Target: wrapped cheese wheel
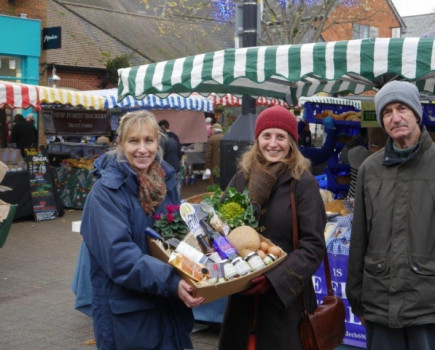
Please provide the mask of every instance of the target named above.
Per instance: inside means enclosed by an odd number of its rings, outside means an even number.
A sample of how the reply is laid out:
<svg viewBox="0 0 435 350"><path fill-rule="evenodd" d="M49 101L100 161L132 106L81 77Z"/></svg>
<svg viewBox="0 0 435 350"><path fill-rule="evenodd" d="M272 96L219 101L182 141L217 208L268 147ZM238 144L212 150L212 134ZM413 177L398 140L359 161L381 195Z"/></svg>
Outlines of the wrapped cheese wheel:
<svg viewBox="0 0 435 350"><path fill-rule="evenodd" d="M236 228L231 231L230 232L227 237L228 240L231 244L237 251L240 256L244 257L250 253L258 250L260 246L260 237L256 230L249 226L244 225Z"/></svg>

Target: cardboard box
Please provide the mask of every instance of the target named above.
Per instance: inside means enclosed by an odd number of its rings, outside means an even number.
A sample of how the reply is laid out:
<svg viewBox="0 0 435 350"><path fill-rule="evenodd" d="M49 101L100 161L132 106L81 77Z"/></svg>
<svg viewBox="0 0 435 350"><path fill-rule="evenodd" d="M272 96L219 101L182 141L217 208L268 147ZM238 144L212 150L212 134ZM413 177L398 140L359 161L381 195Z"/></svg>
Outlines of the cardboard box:
<svg viewBox="0 0 435 350"><path fill-rule="evenodd" d="M252 272L244 276L232 279L223 283L205 285L204 282L199 283L192 280L185 274L181 271L179 271L190 284L194 287L193 296L198 297L204 297L205 299L204 303L208 303L223 297L240 292L249 288L250 286L250 280L260 275L273 268L282 262L287 255L283 250L281 256L274 262L257 271ZM164 248L161 242L148 238L148 240L152 256L158 258L158 259L167 263L169 259L170 251ZM260 235L261 241L266 241L271 244L269 240Z"/></svg>

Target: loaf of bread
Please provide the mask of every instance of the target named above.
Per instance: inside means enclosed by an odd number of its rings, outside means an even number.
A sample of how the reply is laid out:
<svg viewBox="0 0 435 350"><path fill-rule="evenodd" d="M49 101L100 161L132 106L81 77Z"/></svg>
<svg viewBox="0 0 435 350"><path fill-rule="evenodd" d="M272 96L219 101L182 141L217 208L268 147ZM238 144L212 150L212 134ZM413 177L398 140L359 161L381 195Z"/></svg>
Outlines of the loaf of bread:
<svg viewBox="0 0 435 350"><path fill-rule="evenodd" d="M237 251L240 256L244 257L251 252L259 250L260 244L260 239L259 235L256 230L249 226L245 225L236 228L231 231L227 236L228 240Z"/></svg>

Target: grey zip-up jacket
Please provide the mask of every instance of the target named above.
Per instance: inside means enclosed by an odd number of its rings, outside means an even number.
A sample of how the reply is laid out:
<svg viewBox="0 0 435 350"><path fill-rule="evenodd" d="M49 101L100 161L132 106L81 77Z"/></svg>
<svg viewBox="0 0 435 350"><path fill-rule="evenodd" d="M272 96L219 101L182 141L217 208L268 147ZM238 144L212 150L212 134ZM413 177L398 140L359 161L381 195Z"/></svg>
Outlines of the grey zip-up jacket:
<svg viewBox="0 0 435 350"><path fill-rule="evenodd" d="M419 144L412 154L405 160L400 159L393 150L391 138L387 142L386 147L372 155L361 165L358 175L346 289L348 299L355 314L364 316L366 320L396 328L435 322L435 147L429 134L423 126Z"/></svg>

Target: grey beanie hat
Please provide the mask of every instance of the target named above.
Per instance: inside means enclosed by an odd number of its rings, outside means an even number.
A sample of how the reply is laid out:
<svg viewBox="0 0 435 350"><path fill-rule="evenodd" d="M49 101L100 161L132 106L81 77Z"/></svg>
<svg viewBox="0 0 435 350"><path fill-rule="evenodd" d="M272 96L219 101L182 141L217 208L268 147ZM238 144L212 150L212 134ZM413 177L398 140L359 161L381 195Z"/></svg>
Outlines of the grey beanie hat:
<svg viewBox="0 0 435 350"><path fill-rule="evenodd" d="M419 120L419 124L423 123L422 122L423 108L420 102L419 97L419 93L418 88L414 84L404 81L391 81L383 86L375 96L375 104L376 114L377 120L381 127L384 128L382 114L383 110L385 106L393 102L400 102L406 105L413 110L416 116Z"/></svg>

